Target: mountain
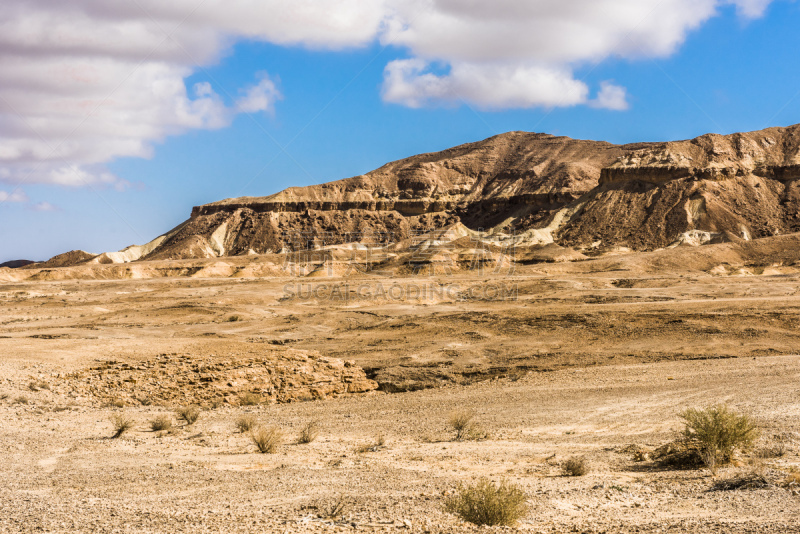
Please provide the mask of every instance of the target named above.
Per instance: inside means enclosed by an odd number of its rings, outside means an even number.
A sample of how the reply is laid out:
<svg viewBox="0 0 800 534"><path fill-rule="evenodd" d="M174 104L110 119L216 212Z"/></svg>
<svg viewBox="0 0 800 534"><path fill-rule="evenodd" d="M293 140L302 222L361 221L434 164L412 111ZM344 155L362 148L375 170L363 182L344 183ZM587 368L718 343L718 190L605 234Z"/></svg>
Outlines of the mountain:
<svg viewBox="0 0 800 534"><path fill-rule="evenodd" d="M148 244L88 258L77 250L71 253L80 263L122 263L139 260L167 260L278 253L356 242L385 245L404 241L417 234L454 228L490 242L510 241L527 246L554 244L584 253L614 249L648 251L679 244L698 245L740 239L747 240L796 232L800 229L800 125L723 136L711 134L684 141L620 145L533 133L512 132L442 151L398 160L364 175L315 186L287 189L271 196L228 199L193 208L190 219Z"/></svg>
<svg viewBox="0 0 800 534"><path fill-rule="evenodd" d="M0 263L0 268L9 268L14 269L26 266L32 264L37 263L30 260L13 260L8 262Z"/></svg>

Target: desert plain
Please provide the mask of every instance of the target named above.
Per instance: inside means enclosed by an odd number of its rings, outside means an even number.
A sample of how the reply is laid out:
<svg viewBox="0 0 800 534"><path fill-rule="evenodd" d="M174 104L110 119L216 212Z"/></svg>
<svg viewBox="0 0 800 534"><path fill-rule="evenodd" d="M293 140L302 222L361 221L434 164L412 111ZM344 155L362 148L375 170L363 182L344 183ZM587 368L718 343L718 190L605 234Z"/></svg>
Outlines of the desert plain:
<svg viewBox="0 0 800 534"><path fill-rule="evenodd" d="M82 266L51 270L0 284L0 351L3 355L0 412L0 532L478 532L511 528L474 526L443 510L445 498L481 477L512 482L526 491L529 511L515 529L525 532L800 532L800 495L794 478L800 467L800 268L795 264L797 236L790 235L745 242L601 256L580 261L521 264L504 272L433 268L414 273L318 272L316 276L230 276L276 259L265 256L137 263L128 279L107 276L110 266ZM655 450L677 438L681 410L720 403L753 417L761 432L755 448L717 470L673 468L655 461ZM236 423L245 415L283 430L284 442L274 454L262 454ZM454 410L472 410L481 437L457 441L447 420ZM561 464L570 457L584 457L590 471L582 476L565 476ZM193 404L202 408L195 424L182 423L174 410ZM297 443L302 427L316 421L319 435L312 443ZM133 427L114 439L113 416L131 418ZM173 428L154 432L151 420L168 416ZM726 490L726 483L750 478L759 483Z"/></svg>

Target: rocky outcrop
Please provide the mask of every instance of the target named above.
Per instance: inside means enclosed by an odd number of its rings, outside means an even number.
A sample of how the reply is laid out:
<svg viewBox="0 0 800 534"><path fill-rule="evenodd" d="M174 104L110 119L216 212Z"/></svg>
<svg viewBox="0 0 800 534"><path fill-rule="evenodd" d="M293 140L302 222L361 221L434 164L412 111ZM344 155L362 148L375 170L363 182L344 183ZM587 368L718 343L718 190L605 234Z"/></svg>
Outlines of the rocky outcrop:
<svg viewBox="0 0 800 534"><path fill-rule="evenodd" d="M196 404L207 406L218 404L239 404L246 395L264 402L288 402L321 399L349 394L367 393L377 389L378 384L367 378L363 370L352 362L322 356L315 351L288 349L281 351L265 351L263 357L234 360L223 360L195 355L164 354L155 359L131 363L109 361L88 369L62 377L50 386L56 391L75 397L88 397L103 404L113 402L129 405L155 404L169 406Z"/></svg>

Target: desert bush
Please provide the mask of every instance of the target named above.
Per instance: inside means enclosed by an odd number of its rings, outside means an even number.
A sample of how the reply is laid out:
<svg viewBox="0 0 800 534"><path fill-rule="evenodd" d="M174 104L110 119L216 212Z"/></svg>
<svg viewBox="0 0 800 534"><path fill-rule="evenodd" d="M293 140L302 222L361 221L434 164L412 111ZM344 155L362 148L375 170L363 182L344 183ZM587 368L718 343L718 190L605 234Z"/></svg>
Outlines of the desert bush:
<svg viewBox="0 0 800 534"><path fill-rule="evenodd" d="M448 420L449 425L456 433L455 439L457 442L466 438L473 424L473 420L476 414L473 410L463 409L451 411Z"/></svg>
<svg viewBox="0 0 800 534"><path fill-rule="evenodd" d="M585 476L589 471L589 466L587 460L583 457L571 457L563 462L561 466L563 473L568 476Z"/></svg>
<svg viewBox="0 0 800 534"><path fill-rule="evenodd" d="M252 430L250 435L252 440L261 453L276 453L283 441L283 432L278 426L268 426L264 427L258 427Z"/></svg>
<svg viewBox="0 0 800 534"><path fill-rule="evenodd" d="M29 402L30 402L28 398L24 396L19 396L14 399L14 404L29 404Z"/></svg>
<svg viewBox="0 0 800 534"><path fill-rule="evenodd" d="M476 414L473 410L465 409L453 410L449 415L448 420L450 428L456 432L454 441L474 440L485 439L488 435L474 420Z"/></svg>
<svg viewBox="0 0 800 534"><path fill-rule="evenodd" d="M340 519L347 511L351 504L350 499L343 495L328 501L317 504L318 515L321 519L334 520Z"/></svg>
<svg viewBox="0 0 800 534"><path fill-rule="evenodd" d="M153 431L159 431L170 430L172 427L172 419L166 415L162 415L157 417L150 421L150 426Z"/></svg>
<svg viewBox="0 0 800 534"><path fill-rule="evenodd" d="M372 452L376 452L380 449L385 446L386 439L384 434L378 434L374 441L357 447L356 452L361 453Z"/></svg>
<svg viewBox="0 0 800 534"><path fill-rule="evenodd" d="M253 429L256 425L257 421L254 415L246 414L239 417L236 421L236 426L239 431L243 433L248 432Z"/></svg>
<svg viewBox="0 0 800 534"><path fill-rule="evenodd" d="M495 525L514 526L527 512L526 497L524 492L517 486L504 480L497 485L485 478L481 478L476 484L469 486L460 485L456 494L446 499L445 504L445 510L458 516L464 520L477 525L497 526Z"/></svg>
<svg viewBox="0 0 800 534"><path fill-rule="evenodd" d="M302 444L307 444L315 441L319 434L319 425L317 421L310 421L302 428L298 440L298 442Z"/></svg>
<svg viewBox="0 0 800 534"><path fill-rule="evenodd" d="M758 435L758 431L753 421L749 416L731 411L727 406L721 404L702 409L688 409L678 415L686 422L682 437L689 444L695 445L700 451L704 463L714 471L717 465L729 463L736 449L746 449L751 447Z"/></svg>
<svg viewBox="0 0 800 534"><path fill-rule="evenodd" d="M702 467L704 463L701 451L695 446L691 444L687 444L683 439L680 439L661 446L653 451L651 456L657 465L668 468L677 469L696 469Z"/></svg>
<svg viewBox="0 0 800 534"><path fill-rule="evenodd" d="M261 404L263 399L258 395L250 392L246 392L239 395L238 398L240 406L252 406Z"/></svg>
<svg viewBox="0 0 800 534"><path fill-rule="evenodd" d="M241 316L237 315L232 315L227 318L227 322L238 322L242 320Z"/></svg>
<svg viewBox="0 0 800 534"><path fill-rule="evenodd" d="M179 418L185 421L187 425L191 425L195 423L199 417L200 413L200 408L196 406L180 407L176 412Z"/></svg>
<svg viewBox="0 0 800 534"><path fill-rule="evenodd" d="M134 424L134 420L130 418L123 414L115 414L111 416L111 422L114 429L114 433L112 437L115 439L120 437L123 433L132 428Z"/></svg>
<svg viewBox="0 0 800 534"><path fill-rule="evenodd" d="M125 403L122 399L116 398L109 400L106 406L110 407L119 408L123 408L127 405Z"/></svg>

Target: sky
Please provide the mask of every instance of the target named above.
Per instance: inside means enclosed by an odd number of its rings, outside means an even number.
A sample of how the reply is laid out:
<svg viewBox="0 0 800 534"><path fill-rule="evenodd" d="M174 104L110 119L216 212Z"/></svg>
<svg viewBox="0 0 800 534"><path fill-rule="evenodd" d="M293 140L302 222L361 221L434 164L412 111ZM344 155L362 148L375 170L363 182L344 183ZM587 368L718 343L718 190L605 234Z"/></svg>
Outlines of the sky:
<svg viewBox="0 0 800 534"><path fill-rule="evenodd" d="M361 174L394 160L518 130L621 143L685 139L711 132L724 134L800 123L800 2L791 0L288 0L4 0L0 5L0 262L17 259L43 260L74 248L99 253L149 241L187 219L193 206L230 197L269 195L290 186L310 185Z"/></svg>

